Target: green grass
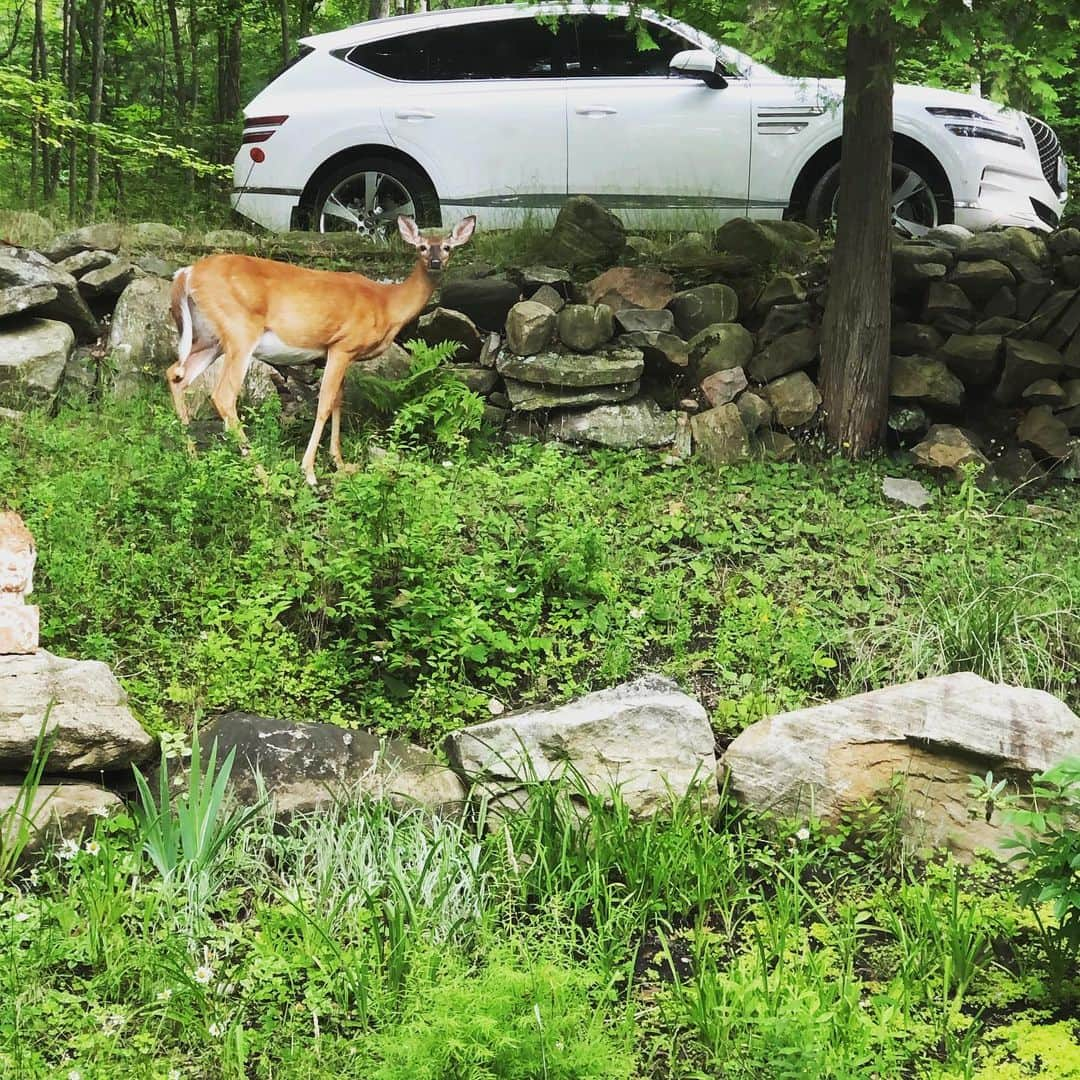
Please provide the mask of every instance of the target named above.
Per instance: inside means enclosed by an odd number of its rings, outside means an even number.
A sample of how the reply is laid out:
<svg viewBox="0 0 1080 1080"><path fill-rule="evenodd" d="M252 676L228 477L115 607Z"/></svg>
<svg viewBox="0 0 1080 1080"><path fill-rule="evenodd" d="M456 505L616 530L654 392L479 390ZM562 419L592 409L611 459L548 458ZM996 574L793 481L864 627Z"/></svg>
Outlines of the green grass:
<svg viewBox="0 0 1080 1080"><path fill-rule="evenodd" d="M816 460L711 471L696 464L663 466L653 454L578 453L556 445L485 446L454 425L461 403L438 397L425 435L424 410L413 408L405 443L337 481L324 454L318 462L324 493L310 493L297 466L304 425L283 433L273 412L252 418L253 454L245 460L225 439L192 458L161 394L153 400L36 417L0 428L0 499L23 513L39 544L36 590L45 648L111 663L149 726L184 730L216 709L237 708L293 719L358 724L432 742L448 729L486 717L492 697L509 707L569 698L652 669L670 673L703 699L718 730L733 732L765 714L921 676L962 669L1047 689L1077 706L1080 505L1067 487L1043 496L1037 517L1025 504L947 484L922 514L890 506L880 495L880 478L894 467ZM363 458L362 437L345 454Z"/></svg>
<svg viewBox="0 0 1080 1080"><path fill-rule="evenodd" d="M1057 916L998 867L909 862L888 807L870 808L839 830L777 831L724 805L717 816L686 802L667 820L633 823L624 807L544 787L497 832L364 803L274 826L267 808L239 818L217 796L218 762L205 762L198 794L165 817L151 788L140 808L58 848L0 890L0 1077L311 1077L401 1080L645 1080L1078 1077L1072 1016L1077 984L1047 961L1046 935ZM657 457L490 443L470 431L474 410L433 382L392 434L353 436L345 455L365 459L365 469L310 493L297 468L306 430L282 428L273 410L250 418L251 457L224 440L192 457L162 397L26 419L0 428L0 500L22 511L39 544L36 590L46 648L111 663L143 718L174 745L201 719L225 707L371 727L433 744L449 728L488 717L493 697L508 707L566 699L652 669L671 673L702 698L718 731L731 734L764 714L932 673L964 669L1049 689L1077 706L1078 505L1068 489L1043 495L1037 508L948 484L922 514L888 506L878 493L887 465L817 460L712 471L693 464L666 467Z"/></svg>

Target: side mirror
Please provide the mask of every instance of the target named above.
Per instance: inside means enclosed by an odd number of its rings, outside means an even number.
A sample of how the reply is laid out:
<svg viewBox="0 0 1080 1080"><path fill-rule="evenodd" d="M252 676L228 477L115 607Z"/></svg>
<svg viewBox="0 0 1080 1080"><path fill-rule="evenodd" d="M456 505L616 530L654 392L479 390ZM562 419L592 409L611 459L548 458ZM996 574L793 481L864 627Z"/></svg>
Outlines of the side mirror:
<svg viewBox="0 0 1080 1080"><path fill-rule="evenodd" d="M721 89L727 86L727 82L717 70L717 58L712 52L702 49L697 50L687 50L676 54L669 63L669 74L700 79L708 86L714 89Z"/></svg>

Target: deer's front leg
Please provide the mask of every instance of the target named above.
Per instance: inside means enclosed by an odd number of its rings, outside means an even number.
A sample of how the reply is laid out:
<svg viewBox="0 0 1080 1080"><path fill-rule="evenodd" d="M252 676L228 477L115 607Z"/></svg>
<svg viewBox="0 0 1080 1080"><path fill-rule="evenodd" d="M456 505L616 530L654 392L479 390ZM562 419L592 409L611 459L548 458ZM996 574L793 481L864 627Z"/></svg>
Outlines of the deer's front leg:
<svg viewBox="0 0 1080 1080"><path fill-rule="evenodd" d="M332 418L331 431L331 453L336 465L340 468L344 467L340 446L340 406L344 380L351 358L350 353L332 348L328 353L326 366L321 382L315 421L310 439L302 460L302 467L307 483L313 487L317 485L314 468L316 454L327 420Z"/></svg>

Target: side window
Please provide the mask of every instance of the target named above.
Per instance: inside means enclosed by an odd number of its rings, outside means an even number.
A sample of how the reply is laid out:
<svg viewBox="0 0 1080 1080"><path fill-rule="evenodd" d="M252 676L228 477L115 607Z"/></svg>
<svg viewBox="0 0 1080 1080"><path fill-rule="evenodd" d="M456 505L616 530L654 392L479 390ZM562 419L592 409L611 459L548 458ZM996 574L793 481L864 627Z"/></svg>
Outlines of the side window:
<svg viewBox="0 0 1080 1080"><path fill-rule="evenodd" d="M350 62L392 79L412 81L446 81L453 80L563 77L566 69L562 55L561 36L529 17L423 31L355 46L344 57Z"/></svg>
<svg viewBox="0 0 1080 1080"><path fill-rule="evenodd" d="M582 77L667 76L669 62L676 53L698 47L663 26L639 21L636 27L631 27L626 19L591 14L572 19L577 39L578 66L568 65L568 75Z"/></svg>

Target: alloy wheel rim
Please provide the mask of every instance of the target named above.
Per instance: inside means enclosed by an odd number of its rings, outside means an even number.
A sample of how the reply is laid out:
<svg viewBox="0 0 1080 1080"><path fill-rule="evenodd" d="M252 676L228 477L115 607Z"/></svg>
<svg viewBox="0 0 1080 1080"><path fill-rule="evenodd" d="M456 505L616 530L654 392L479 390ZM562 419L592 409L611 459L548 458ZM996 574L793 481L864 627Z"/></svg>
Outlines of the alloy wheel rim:
<svg viewBox="0 0 1080 1080"><path fill-rule="evenodd" d="M373 237L385 237L396 227L396 218L401 215L415 217L416 212L414 201L405 186L394 177L376 170L367 170L345 178L334 187L319 210L319 232L350 232Z"/></svg>
<svg viewBox="0 0 1080 1080"><path fill-rule="evenodd" d="M892 189L890 197L891 224L899 234L911 238L923 236L940 223L939 209L936 197L927 180L915 169L895 163L892 168ZM837 216L839 194L838 190L833 199L831 217L835 220Z"/></svg>

